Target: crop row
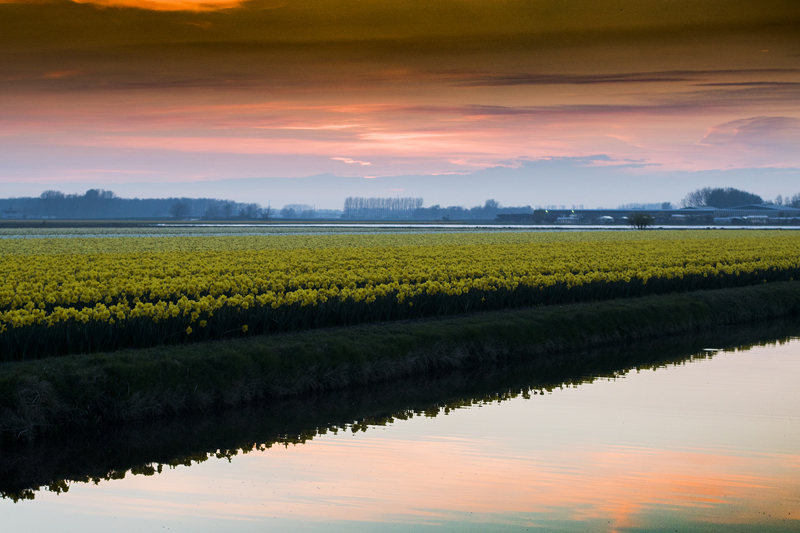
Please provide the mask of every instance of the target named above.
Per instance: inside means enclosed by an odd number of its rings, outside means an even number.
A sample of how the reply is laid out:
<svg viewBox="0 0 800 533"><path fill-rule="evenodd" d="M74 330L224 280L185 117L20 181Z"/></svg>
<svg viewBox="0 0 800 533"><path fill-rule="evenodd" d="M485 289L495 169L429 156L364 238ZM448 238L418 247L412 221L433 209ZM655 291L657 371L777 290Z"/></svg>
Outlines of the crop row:
<svg viewBox="0 0 800 533"><path fill-rule="evenodd" d="M212 339L230 336L443 315L489 309L572 302L741 285L792 279L800 273L800 237L788 232L753 232L573 233L565 234L517 233L482 234L154 238L29 240L0 242L0 347L4 360Z"/></svg>

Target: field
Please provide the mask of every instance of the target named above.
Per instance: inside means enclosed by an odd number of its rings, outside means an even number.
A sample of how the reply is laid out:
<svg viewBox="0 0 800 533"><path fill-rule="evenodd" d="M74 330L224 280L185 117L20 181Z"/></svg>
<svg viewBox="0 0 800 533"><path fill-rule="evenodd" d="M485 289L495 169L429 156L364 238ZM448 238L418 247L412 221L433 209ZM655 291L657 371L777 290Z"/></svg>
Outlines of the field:
<svg viewBox="0 0 800 533"><path fill-rule="evenodd" d="M601 300L642 295L739 286L792 279L800 274L800 234L783 231L656 231L650 232L542 232L240 235L136 236L91 238L80 234L67 238L0 239L0 350L5 361L54 355L173 344L311 328L448 315L483 310Z"/></svg>

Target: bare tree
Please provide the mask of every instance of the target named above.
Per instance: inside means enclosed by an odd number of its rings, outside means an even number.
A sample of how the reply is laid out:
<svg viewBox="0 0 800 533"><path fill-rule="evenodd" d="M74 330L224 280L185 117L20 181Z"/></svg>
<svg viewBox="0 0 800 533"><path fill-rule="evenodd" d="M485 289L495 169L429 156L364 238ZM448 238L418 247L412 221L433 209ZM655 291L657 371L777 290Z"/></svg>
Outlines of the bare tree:
<svg viewBox="0 0 800 533"><path fill-rule="evenodd" d="M710 196L712 189L708 187L707 188L699 189L689 193L687 195L681 202L681 207L695 207L706 206L709 195Z"/></svg>
<svg viewBox="0 0 800 533"><path fill-rule="evenodd" d="M628 224L629 224L639 230L643 230L654 223L655 219L651 215L643 213L633 213L628 216Z"/></svg>
<svg viewBox="0 0 800 533"><path fill-rule="evenodd" d="M423 202L423 198L404 197L406 198L377 198L349 197L345 200L344 207L343 218L358 219L408 219L412 217L415 210L421 208Z"/></svg>

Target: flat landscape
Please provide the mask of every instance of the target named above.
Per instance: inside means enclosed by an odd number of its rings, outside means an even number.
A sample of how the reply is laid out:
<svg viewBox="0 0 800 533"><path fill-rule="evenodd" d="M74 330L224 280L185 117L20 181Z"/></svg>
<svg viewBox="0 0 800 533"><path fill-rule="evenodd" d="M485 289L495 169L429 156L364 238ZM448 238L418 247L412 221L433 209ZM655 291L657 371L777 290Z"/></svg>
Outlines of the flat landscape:
<svg viewBox="0 0 800 533"><path fill-rule="evenodd" d="M800 233L784 231L511 232L507 231L343 234L320 231L265 235L177 235L172 232L151 237L123 232L92 238L62 230L38 239L0 239L0 268L5 282L0 292L0 345L6 362L69 353L82 353L186 343L259 334L439 316L538 305L550 305L788 281L800 276Z"/></svg>
<svg viewBox="0 0 800 533"><path fill-rule="evenodd" d="M332 532L598 532L797 533L800 526L800 0L0 0L0 532Z"/></svg>
<svg viewBox="0 0 800 533"><path fill-rule="evenodd" d="M472 496L451 483L442 486L453 499L428 497L432 522L419 523L413 493L426 494L425 476L406 475L404 489L395 495L382 486L374 510L361 495L356 456L366 456L369 468L392 469L397 461L415 461L435 472L430 454L443 453L480 477L479 487L503 491L492 476L537 492L514 471L542 482L570 486L553 453L557 428L588 444L568 447L571 459L583 465L586 483L597 483L615 449L625 449L625 463L603 475L632 477L631 469L655 469L637 481L652 487L640 498L619 478L610 498L643 506L625 517L655 531L664 520L693 527L720 524L728 500L744 513L770 512L769 518L738 520L771 531L789 531L794 523L796 477L773 475L796 459L790 451L799 433L793 418L758 426L761 440L721 439L698 430L684 434L678 428L692 420L729 435L757 430L748 417L728 419L716 411L684 418L687 406L708 393L736 404L734 388L744 385L762 395L755 416L772 416L774 401L792 404L800 300L800 232L782 230L544 231L489 227L273 226L166 225L157 227L5 228L0 239L0 348L1 507L35 505L40 513L15 508L8 516L46 529L64 511L52 496L75 499L73 511L87 520L86 502L97 499L132 524L182 524L167 518L133 519L131 501L150 501L168 478L175 496L147 504L161 516L173 515L189 480L180 468L193 465L210 477L204 498L226 502L231 488L210 463L222 458L235 465L234 478L254 486L253 501L206 518L218 528L240 519L315 530L325 523L320 515L285 498L283 509L269 507L271 519L252 507L265 489L252 475L273 477L281 490L311 490L287 472L301 471L321 483L332 475L344 484L314 504L346 530L400 523L415 527L464 526ZM588 504L591 515L606 516L608 501L577 495L577 485L558 497L562 512L545 506L535 511L517 498L492 503L475 519L488 527L520 528L534 519L558 531L596 520L577 509ZM516 429L530 402L549 407L539 415L545 441L531 449L531 435ZM613 415L606 430L590 421L593 406L634 401L648 407ZM753 491L728 484L724 476L755 477L788 507L779 509ZM466 429L476 424L502 433L501 465L486 463L492 439ZM706 450L669 460L685 476L662 490L664 460L681 448ZM653 413L676 420L662 429L685 435L662 442L644 420ZM738 461L736 467L693 469L706 455L717 461ZM543 460L541 470L509 458L535 451ZM687 511L720 489L725 495L701 513ZM693 496L667 496L697 483L711 484ZM427 450L429 432L454 444ZM347 513L327 498L344 496L356 507ZM705 393L690 384L713 374L716 380ZM635 375L646 368L660 374L649 386ZM146 487L132 488L125 474L149 480ZM316 466L312 455L321 451L336 459ZM763 353L758 365L752 354L737 363L731 353ZM281 446L303 447L291 456L276 455ZM239 454L267 460L269 472ZM341 437L370 431L344 447ZM420 427L415 417L438 421L435 427ZM664 403L661 395L684 394L683 400ZM454 427L438 414L462 419ZM638 425L634 433L621 430L628 422ZM565 387L595 390L563 394ZM667 369L691 365L679 375ZM97 515L90 520L112 527ZM774 441L784 431L790 440Z"/></svg>

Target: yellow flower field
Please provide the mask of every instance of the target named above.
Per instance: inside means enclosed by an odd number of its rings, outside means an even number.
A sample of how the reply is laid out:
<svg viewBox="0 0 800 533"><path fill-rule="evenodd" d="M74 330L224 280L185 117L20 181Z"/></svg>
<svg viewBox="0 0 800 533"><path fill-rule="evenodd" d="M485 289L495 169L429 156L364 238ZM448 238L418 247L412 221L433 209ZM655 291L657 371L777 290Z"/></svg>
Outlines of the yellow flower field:
<svg viewBox="0 0 800 533"><path fill-rule="evenodd" d="M0 346L5 360L70 352L100 350L353 323L442 315L476 310L610 298L706 288L735 286L792 278L800 272L800 233L781 231L666 231L654 232L495 233L204 237L80 238L0 240Z"/></svg>

